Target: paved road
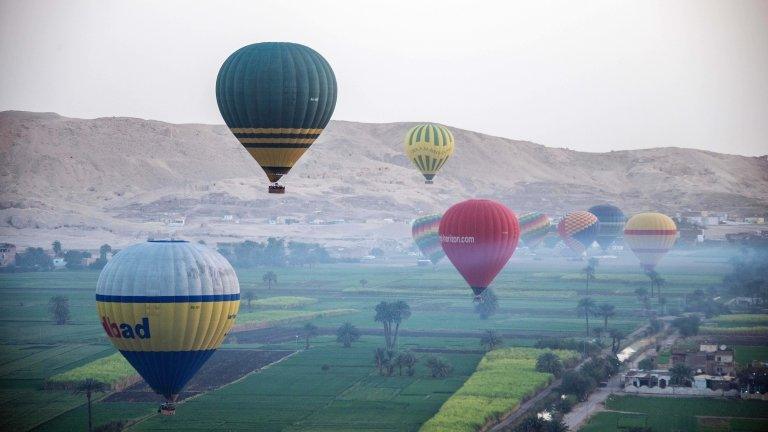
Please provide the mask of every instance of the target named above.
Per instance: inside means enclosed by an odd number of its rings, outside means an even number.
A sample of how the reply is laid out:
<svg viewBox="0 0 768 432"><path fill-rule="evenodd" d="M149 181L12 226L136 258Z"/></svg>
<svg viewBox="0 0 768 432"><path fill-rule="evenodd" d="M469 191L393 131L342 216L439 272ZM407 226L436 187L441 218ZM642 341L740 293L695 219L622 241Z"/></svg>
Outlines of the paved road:
<svg viewBox="0 0 768 432"><path fill-rule="evenodd" d="M620 392L621 388L621 374L617 374L608 381L607 387L599 388L589 396L588 400L573 407L571 411L564 416L564 421L571 431L578 431L594 413L605 410L604 401L612 394ZM627 365L628 368L637 368L637 364L642 360L650 355L656 355L655 344L652 343L653 338L643 338L630 345L630 347L636 347L640 353L633 358ZM662 341L661 345L666 346L671 346L677 338L677 333L673 331Z"/></svg>
<svg viewBox="0 0 768 432"><path fill-rule="evenodd" d="M540 401L546 397L556 388L562 383L561 379L557 379L550 384L549 386L542 390L535 396L522 404L512 413L498 424L491 428L488 432L499 432L504 428L513 424L524 416L528 415L530 410ZM629 335L625 340L635 340L644 331L644 327L641 327ZM611 353L611 348L609 347L604 349L602 354L605 355ZM578 364L574 369L579 370L588 359Z"/></svg>

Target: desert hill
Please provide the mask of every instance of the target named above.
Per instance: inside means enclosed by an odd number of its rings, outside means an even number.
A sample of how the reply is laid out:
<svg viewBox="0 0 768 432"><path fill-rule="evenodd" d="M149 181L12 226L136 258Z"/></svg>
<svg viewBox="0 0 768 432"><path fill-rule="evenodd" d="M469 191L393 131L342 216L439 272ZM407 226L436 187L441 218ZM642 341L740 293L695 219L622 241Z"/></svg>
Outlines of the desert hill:
<svg viewBox="0 0 768 432"><path fill-rule="evenodd" d="M0 233L20 244L47 243L51 234L83 239L79 243L102 242L126 243L164 229L164 218L186 216L185 236L240 237L268 235L265 227L250 233L242 227L226 228L217 223L226 214L245 224L279 216L302 219L407 220L419 214L442 211L456 201L471 197L488 197L502 201L518 213L537 209L553 214L586 207L601 202L614 202L629 213L650 209L672 212L686 209L724 211L745 215L768 212L768 157L747 157L672 147L604 153L585 153L454 129L457 151L431 186L424 186L422 178L403 155L401 140L411 123L374 124L334 121L284 181L288 193L283 196L266 194L267 179L224 125L176 124L131 118L72 119L49 113L7 111L0 114ZM403 238L408 231L399 224L396 228L360 233L361 237ZM312 237L312 229L296 234Z"/></svg>

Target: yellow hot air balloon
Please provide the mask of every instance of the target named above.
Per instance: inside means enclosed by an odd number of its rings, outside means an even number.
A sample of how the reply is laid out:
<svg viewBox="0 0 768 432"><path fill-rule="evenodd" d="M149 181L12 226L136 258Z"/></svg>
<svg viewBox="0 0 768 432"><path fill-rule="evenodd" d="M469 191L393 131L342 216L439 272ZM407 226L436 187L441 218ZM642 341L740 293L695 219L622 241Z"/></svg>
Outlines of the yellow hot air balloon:
<svg viewBox="0 0 768 432"><path fill-rule="evenodd" d="M677 227L672 219L662 213L640 213L629 219L625 226L624 233L625 241L638 258L643 269L647 271L652 271L662 258L675 243L677 235Z"/></svg>
<svg viewBox="0 0 768 432"><path fill-rule="evenodd" d="M168 401L162 407L163 414L173 414L173 404L185 385L219 346L234 323L239 307L239 283L234 270L227 260L217 252L203 246L182 241L169 240L165 241L151 241L126 248L116 255L102 270L97 283L96 302L100 321L108 338L151 387Z"/></svg>
<svg viewBox="0 0 768 432"><path fill-rule="evenodd" d="M433 184L433 178L453 153L454 149L454 138L449 129L443 126L434 124L422 124L414 127L407 132L405 139L405 151L408 157L421 172L426 179L425 184Z"/></svg>

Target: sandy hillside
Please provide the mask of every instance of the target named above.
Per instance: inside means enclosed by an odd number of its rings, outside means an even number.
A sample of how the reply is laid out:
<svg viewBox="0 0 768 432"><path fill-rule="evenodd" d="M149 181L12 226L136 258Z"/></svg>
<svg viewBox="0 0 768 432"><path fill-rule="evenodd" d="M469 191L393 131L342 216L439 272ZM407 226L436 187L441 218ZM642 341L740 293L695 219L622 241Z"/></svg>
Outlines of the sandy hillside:
<svg viewBox="0 0 768 432"><path fill-rule="evenodd" d="M442 211L456 201L471 197L488 197L500 200L519 213L536 209L555 214L606 201L616 203L629 213L652 208L668 212L686 209L722 210L744 214L768 212L768 160L671 147L658 149L601 153L584 153L453 129L458 149L431 187L426 185L402 153L401 140L410 123L374 124L334 121L284 181L288 192L284 197L266 194L266 177L223 125L181 125L131 118L70 119L49 113L0 112L0 232L4 238L22 245L47 245L56 237L74 247L95 247L104 242L120 245L135 242L153 233L168 231L164 219L182 215L188 219L179 235L218 241L265 237L274 234L348 247L360 241L369 244L406 241L410 230L404 221L422 213ZM302 224L287 226L265 224L269 217L295 217L303 221L341 219L358 221L353 224L322 226ZM233 215L233 221L222 221L223 215Z"/></svg>

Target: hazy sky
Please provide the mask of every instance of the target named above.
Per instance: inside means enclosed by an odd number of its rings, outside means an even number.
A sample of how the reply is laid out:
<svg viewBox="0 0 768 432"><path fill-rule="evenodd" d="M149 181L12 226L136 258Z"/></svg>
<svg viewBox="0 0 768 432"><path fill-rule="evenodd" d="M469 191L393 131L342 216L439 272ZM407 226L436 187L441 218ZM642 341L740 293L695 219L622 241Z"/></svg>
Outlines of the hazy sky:
<svg viewBox="0 0 768 432"><path fill-rule="evenodd" d="M431 121L496 135L586 151L602 151L676 145L749 155L768 154L768 0L508 1L232 1L0 1L0 109L51 111L72 117L130 116L176 122L223 123L216 105L214 87L217 70L227 56L242 45L262 41L293 41L313 47L329 60L337 76L340 94L333 119L373 122Z"/></svg>

